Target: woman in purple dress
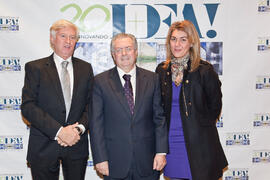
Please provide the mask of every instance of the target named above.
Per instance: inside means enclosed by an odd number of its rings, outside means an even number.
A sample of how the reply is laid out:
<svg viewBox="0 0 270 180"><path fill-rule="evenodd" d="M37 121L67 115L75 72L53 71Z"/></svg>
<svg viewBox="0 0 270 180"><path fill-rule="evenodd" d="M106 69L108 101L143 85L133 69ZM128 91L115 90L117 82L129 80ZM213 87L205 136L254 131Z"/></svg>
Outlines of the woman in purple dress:
<svg viewBox="0 0 270 180"><path fill-rule="evenodd" d="M223 174L223 170L228 164L220 142L216 126L216 122L221 112L222 102L221 83L218 76L214 70L212 65L205 61L201 60L200 55L200 42L198 34L193 24L188 19L180 22L176 22L172 24L169 30L166 42L167 56L167 60L159 65L156 70L160 77L162 95L162 99L169 130L169 152L167 155L167 164L164 170L164 175L173 180L187 179L191 180L218 180Z"/></svg>

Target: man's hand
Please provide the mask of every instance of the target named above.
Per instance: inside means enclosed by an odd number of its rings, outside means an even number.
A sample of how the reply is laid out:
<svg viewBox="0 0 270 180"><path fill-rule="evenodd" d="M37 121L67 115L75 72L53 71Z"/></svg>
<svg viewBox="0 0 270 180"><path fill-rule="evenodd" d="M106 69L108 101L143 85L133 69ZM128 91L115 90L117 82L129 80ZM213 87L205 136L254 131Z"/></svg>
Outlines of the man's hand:
<svg viewBox="0 0 270 180"><path fill-rule="evenodd" d="M108 161L104 161L104 162L99 163L95 165L97 171L103 175L109 176L109 170Z"/></svg>
<svg viewBox="0 0 270 180"><path fill-rule="evenodd" d="M161 171L164 167L166 164L166 155L156 154L154 159L153 166L153 170Z"/></svg>
<svg viewBox="0 0 270 180"><path fill-rule="evenodd" d="M78 131L77 131L75 127L79 124L77 123L75 123L75 124L67 126L62 128L58 135L57 140L60 145L67 146L71 146L75 144L80 140L80 136Z"/></svg>
<svg viewBox="0 0 270 180"><path fill-rule="evenodd" d="M58 137L57 136L57 141L59 145L66 147L69 145L63 141Z"/></svg>

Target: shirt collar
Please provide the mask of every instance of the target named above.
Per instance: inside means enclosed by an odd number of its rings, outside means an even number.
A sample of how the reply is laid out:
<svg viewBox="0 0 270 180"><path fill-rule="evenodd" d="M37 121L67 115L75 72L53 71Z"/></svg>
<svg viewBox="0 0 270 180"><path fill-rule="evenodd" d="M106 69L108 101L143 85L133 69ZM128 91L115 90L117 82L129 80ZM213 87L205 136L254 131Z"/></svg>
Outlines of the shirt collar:
<svg viewBox="0 0 270 180"><path fill-rule="evenodd" d="M71 57L70 57L65 60L59 56L58 56L55 52L53 56L55 61L59 64L60 64L64 61L68 61L70 65L71 63L72 65Z"/></svg>
<svg viewBox="0 0 270 180"><path fill-rule="evenodd" d="M119 77L123 77L123 75L128 74L132 76L130 77L135 77L136 75L136 64L131 70L131 71L127 73L122 70L122 69L117 66L117 70L118 70Z"/></svg>

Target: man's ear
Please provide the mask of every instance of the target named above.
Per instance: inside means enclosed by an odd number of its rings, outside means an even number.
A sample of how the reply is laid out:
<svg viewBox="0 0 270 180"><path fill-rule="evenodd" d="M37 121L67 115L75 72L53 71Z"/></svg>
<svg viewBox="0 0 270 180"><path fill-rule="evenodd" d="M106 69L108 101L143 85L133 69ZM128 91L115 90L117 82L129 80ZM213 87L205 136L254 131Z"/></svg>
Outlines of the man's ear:
<svg viewBox="0 0 270 180"><path fill-rule="evenodd" d="M135 50L136 57L138 57L138 49Z"/></svg>

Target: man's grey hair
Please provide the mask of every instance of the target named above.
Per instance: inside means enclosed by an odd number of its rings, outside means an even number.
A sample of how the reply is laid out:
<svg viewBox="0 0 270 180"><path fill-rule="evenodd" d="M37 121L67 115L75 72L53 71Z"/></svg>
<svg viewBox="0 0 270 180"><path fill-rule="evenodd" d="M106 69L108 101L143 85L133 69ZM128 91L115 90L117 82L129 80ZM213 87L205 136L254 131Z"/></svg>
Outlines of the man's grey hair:
<svg viewBox="0 0 270 180"><path fill-rule="evenodd" d="M79 38L79 30L77 26L71 22L67 20L63 19L59 20L53 23L53 24L50 28L50 34L54 40L56 37L56 33L61 29L68 27L70 27L74 29L76 33L77 41ZM50 42L51 47L54 49L53 46L54 45Z"/></svg>
<svg viewBox="0 0 270 180"><path fill-rule="evenodd" d="M113 37L111 41L110 47L111 53L112 54L115 50L114 48L115 42L117 39L130 38L132 40L135 51L136 50L138 49L138 45L137 40L134 35L126 33L120 33L114 36Z"/></svg>

